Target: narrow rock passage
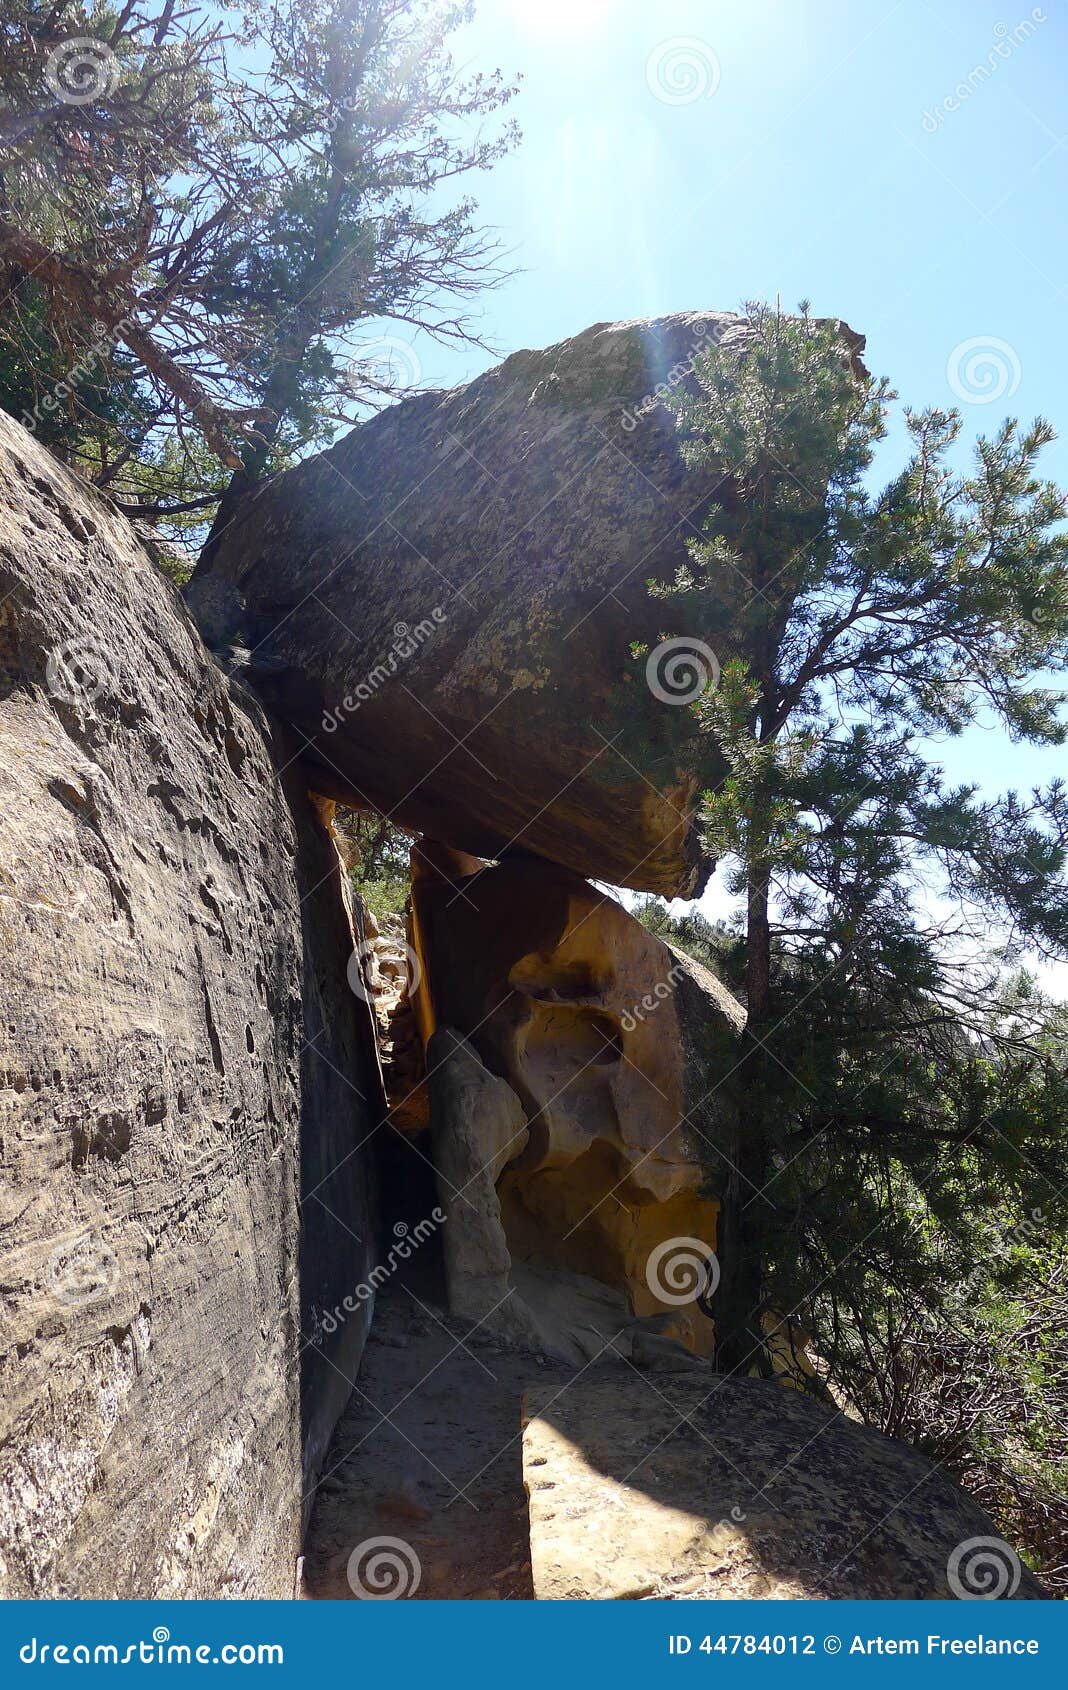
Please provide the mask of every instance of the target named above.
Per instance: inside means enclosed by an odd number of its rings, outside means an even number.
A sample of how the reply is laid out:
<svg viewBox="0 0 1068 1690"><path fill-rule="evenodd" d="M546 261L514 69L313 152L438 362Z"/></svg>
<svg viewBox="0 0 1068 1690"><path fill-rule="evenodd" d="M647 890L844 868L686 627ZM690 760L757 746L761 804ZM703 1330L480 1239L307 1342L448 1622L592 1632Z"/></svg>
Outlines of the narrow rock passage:
<svg viewBox="0 0 1068 1690"><path fill-rule="evenodd" d="M396 1577L411 1581L418 1566L418 1585L407 1592L417 1599L528 1599L533 1596L527 1501L522 1478L521 1404L524 1391L552 1392L557 1372L561 1386L574 1375L567 1369L501 1347L481 1329L472 1332L429 1301L424 1285L418 1292L393 1284L379 1296L373 1327L350 1403L335 1433L309 1527L305 1565L306 1594L313 1599L350 1599L362 1588L372 1596L391 1594ZM385 1583L376 1590L371 1583L376 1547L384 1539L401 1540L382 1548Z"/></svg>

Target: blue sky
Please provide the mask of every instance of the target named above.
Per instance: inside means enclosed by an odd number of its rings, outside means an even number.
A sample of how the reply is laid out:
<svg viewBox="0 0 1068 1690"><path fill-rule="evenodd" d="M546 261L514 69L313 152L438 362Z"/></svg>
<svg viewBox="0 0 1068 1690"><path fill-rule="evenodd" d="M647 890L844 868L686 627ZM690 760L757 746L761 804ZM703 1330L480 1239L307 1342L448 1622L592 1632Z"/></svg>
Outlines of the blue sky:
<svg viewBox="0 0 1068 1690"><path fill-rule="evenodd" d="M1048 474L1068 484L1068 240L1063 209L1068 202L1067 5L904 0L760 0L725 4L683 0L482 0L475 23L456 38L460 61L524 73L514 110L525 135L518 151L478 184L480 206L523 270L483 303L483 330L501 352L550 344L594 322L692 308L734 308L747 297L809 298L817 314L842 316L867 337L867 362L913 404L962 404L968 437L995 427L1004 415L1046 414L1065 435L1048 454ZM1047 779L1068 766L1068 754L1014 747L1000 733L976 729L939 753L956 779L978 779L991 790ZM425 383L452 386L495 361L490 354L418 344ZM971 341L981 352L975 369L958 349ZM901 437L890 437L885 460L888 475Z"/></svg>
<svg viewBox="0 0 1068 1690"><path fill-rule="evenodd" d="M985 5L765 0L727 5L682 0L483 0L474 25L457 38L460 59L524 71L523 87L512 108L524 129L523 145L479 184L479 203L525 270L484 303L485 328L503 351L548 344L598 320L704 307L731 307L747 297L809 298L821 314L843 316L868 337L868 362L915 400L952 401L946 361L962 339L1000 337L1017 352L1021 380L1008 408L1027 414L1063 410L1068 360L1062 325L1068 290L1063 212L1068 181L1068 128L1063 77L1068 56L1068 8L1051 0L1018 46L1010 36L1031 13ZM657 58L674 39L705 59L710 94L670 105L653 91ZM472 375L491 358L421 347L427 380L449 382ZM1000 44L1007 52L955 112L938 113L942 103ZM976 427L988 425L1006 405L973 406Z"/></svg>

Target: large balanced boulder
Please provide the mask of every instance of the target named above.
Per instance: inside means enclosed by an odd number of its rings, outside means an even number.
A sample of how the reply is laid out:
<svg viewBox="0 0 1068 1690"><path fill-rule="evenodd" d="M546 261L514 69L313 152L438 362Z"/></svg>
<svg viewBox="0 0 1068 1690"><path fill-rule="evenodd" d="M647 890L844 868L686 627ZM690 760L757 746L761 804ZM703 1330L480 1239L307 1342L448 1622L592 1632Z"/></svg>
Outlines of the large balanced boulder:
<svg viewBox="0 0 1068 1690"><path fill-rule="evenodd" d="M415 396L380 413L329 450L254 490L200 563L189 599L209 639L244 644L256 685L298 731L317 788L472 852L495 857L512 845L616 884L691 897L706 874L691 821L700 783L691 712L677 706L714 678L715 654L702 646L665 650L653 665L634 659L634 645L658 652L662 634L684 641L690 630L670 627L647 582L673 579L711 501L729 502L729 484L719 467L684 465L673 418L657 400L657 388L685 380L701 350L716 341L745 345L746 325L730 314L689 312L651 320L599 325L545 351L521 351L464 388Z"/></svg>
<svg viewBox="0 0 1068 1690"><path fill-rule="evenodd" d="M336 847L296 776L292 744L278 737L255 700L216 668L176 593L119 514L0 414L0 1316L0 1595L41 1597L292 1596L306 1502L366 1333L365 1307L344 1322L322 1320L367 1276L374 1239L365 1141L381 1113L368 1009L345 982L352 940Z"/></svg>

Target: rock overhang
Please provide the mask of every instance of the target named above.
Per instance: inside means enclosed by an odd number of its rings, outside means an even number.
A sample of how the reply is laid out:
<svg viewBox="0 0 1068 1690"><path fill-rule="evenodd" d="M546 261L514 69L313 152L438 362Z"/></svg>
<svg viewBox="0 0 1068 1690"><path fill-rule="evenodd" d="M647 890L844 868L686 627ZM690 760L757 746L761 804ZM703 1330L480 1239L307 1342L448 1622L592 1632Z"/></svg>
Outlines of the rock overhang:
<svg viewBox="0 0 1068 1690"><path fill-rule="evenodd" d="M730 482L722 466L685 463L673 417L658 398L692 378L695 359L712 343L745 347L747 323L732 312L682 312L660 318L596 325L541 352L520 351L461 388L415 396L383 411L324 452L252 491L193 579L189 601L209 637L245 639L250 673L269 704L301 734L302 755L316 789L485 857L522 849L613 884L675 896L699 896L711 867L695 825L702 791L722 772L691 711L649 684L641 656L668 636L701 638L701 630L665 628L666 610L649 583L673 581L711 503L730 503Z"/></svg>
<svg viewBox="0 0 1068 1690"><path fill-rule="evenodd" d="M543 353L518 353L465 388L412 398L381 414L324 454L254 492L190 594L194 606L228 596L250 650L250 673L271 704L300 730L315 787L486 856L521 847L585 872L668 893L695 894L706 873L691 821L699 785L684 750L690 725L645 692L629 644L657 633L645 583L649 575L669 576L685 557L679 530L695 506L668 419L638 410L696 339L696 324L684 316L661 324L599 327ZM646 749L636 774L624 737L637 697Z"/></svg>

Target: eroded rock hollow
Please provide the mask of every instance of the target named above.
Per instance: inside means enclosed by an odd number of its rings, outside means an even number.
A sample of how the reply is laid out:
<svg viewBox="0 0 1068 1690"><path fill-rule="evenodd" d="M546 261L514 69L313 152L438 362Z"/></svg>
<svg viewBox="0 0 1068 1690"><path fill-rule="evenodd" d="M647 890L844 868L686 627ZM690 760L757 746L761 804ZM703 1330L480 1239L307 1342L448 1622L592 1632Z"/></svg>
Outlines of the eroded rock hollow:
<svg viewBox="0 0 1068 1690"><path fill-rule="evenodd" d="M477 1189L480 1218L496 1198L500 1249L506 1239L511 1262L510 1296L499 1319L513 1327L525 1308L545 1344L570 1358L603 1345L597 1335L629 1318L624 1350L659 1330L698 1354L710 1355L714 1340L695 1267L685 1295L684 1240L716 1250L716 1155L727 1138L732 1100L722 1083L737 1062L744 1013L728 991L701 966L656 939L617 902L574 874L533 859L512 859L493 867L426 841L413 852L412 937L419 970L413 1005L430 1056L432 1121L436 1146L446 1134L478 1143L469 1186L447 1165L442 1195L456 1233L474 1231L472 1191ZM433 1075L442 1061L467 1073L466 1107L457 1107L439 1079L436 1111ZM468 1303L467 1264L449 1261L453 1305ZM482 1084L472 1066L480 1057L487 1067ZM615 1289L621 1297L601 1299L599 1286ZM509 1106L496 1089L507 1081Z"/></svg>

